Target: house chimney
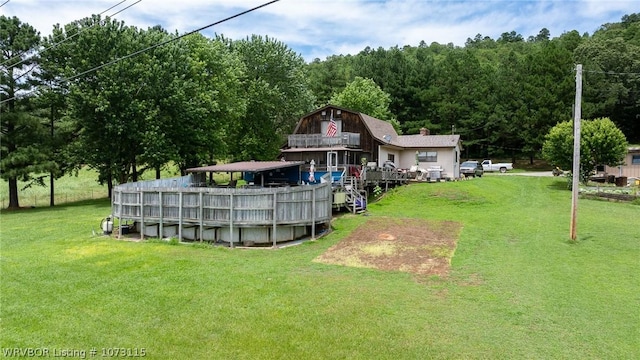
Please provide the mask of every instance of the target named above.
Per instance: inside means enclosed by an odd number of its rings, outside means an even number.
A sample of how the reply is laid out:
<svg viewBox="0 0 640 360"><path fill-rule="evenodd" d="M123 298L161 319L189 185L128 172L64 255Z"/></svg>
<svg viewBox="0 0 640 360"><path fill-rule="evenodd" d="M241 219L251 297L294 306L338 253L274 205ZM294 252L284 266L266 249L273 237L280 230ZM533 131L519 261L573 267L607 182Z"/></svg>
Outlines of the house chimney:
<svg viewBox="0 0 640 360"><path fill-rule="evenodd" d="M430 135L430 133L428 129L423 127L423 128L420 129L420 135L425 136Z"/></svg>

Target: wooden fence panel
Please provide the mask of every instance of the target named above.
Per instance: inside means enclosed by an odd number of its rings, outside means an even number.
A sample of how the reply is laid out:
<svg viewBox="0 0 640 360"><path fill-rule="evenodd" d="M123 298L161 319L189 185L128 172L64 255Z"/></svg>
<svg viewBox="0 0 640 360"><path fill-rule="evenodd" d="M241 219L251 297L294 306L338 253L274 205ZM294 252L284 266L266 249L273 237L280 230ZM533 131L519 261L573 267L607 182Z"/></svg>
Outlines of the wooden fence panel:
<svg viewBox="0 0 640 360"><path fill-rule="evenodd" d="M197 225L201 222L215 226L228 226L232 223L238 225L267 225L278 224L310 224L314 222L325 222L331 219L331 206L332 192L330 184L285 187L279 188L239 189L182 187L178 188L164 188L154 189L147 186L138 188L126 187L115 187L113 198L113 216L128 220L150 222L159 221L189 225Z"/></svg>

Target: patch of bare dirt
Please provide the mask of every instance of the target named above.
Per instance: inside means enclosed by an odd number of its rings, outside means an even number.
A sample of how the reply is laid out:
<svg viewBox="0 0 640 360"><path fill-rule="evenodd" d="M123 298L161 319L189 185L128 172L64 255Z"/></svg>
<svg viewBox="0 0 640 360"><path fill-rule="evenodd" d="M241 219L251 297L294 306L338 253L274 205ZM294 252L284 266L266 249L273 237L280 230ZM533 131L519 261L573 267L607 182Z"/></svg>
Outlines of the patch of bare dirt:
<svg viewBox="0 0 640 360"><path fill-rule="evenodd" d="M445 276L449 273L451 259L454 253L458 236L462 227L460 223L449 221L431 221L415 219L379 217L370 219L355 230L349 236L333 246L313 261L323 263L359 267L372 268L388 271L401 271L421 275L432 275Z"/></svg>

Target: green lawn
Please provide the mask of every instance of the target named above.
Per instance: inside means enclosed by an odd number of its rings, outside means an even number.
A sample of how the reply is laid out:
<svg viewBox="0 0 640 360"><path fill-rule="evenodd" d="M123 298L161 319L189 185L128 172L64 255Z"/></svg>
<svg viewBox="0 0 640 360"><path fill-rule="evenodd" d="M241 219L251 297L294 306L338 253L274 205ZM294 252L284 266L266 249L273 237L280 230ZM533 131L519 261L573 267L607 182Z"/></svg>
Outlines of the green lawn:
<svg viewBox="0 0 640 360"><path fill-rule="evenodd" d="M56 180L54 185L55 195L55 204L60 204L90 199L97 199L104 198L108 196L107 186L100 185L97 181L98 176L96 171L86 168L79 171L77 175L68 175ZM40 186L36 185L28 186L28 182L18 181L18 192L19 202L21 207L38 207L49 206L50 202L50 198L49 177L44 179L45 186ZM9 203L9 196L8 183L4 180L0 180L0 208L3 209L7 208Z"/></svg>
<svg viewBox="0 0 640 360"><path fill-rule="evenodd" d="M156 242L124 242L97 235L101 219L110 213L108 200L96 200L56 207L0 213L1 347L85 350L96 349L99 358L104 348L144 349L147 359L427 359L640 359L640 232L638 228L640 205L580 199L578 211L578 241L574 244L568 241L571 196L563 179L516 176L492 176L470 181L409 185L391 191L380 201L371 205L367 216L345 215L335 219L333 232L317 241L278 250L243 250ZM406 273L321 264L311 261L368 219L378 216L460 221L463 225L449 278L419 278Z"/></svg>

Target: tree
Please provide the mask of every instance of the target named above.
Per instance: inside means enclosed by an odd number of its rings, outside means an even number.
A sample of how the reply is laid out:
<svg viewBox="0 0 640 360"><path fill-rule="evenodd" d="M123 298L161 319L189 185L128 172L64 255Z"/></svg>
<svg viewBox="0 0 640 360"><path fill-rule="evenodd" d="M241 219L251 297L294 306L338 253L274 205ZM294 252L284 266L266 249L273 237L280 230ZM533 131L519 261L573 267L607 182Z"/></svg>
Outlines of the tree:
<svg viewBox="0 0 640 360"><path fill-rule="evenodd" d="M520 140L523 153L529 155L530 163L538 155L544 141L544 136L552 127L570 114L573 102L574 86L574 80L570 75L574 66L571 53L556 42L543 42L533 46L528 52L522 66L524 77L522 92L519 97L524 100L519 111L519 128L516 133Z"/></svg>
<svg viewBox="0 0 640 360"><path fill-rule="evenodd" d="M583 35L574 30L551 39L549 29L543 28L535 35L526 40L514 31L504 33L496 40L480 34L467 40L465 47L434 43L428 45L423 41L416 47L366 48L356 55L331 57L324 61L316 60L309 66L314 74L312 86L320 98L327 100L327 93L340 93L346 84L357 77L371 79L392 99L388 109L398 120L406 133L413 133L423 126L435 133L450 133L452 129L464 139L466 156L471 157L491 156L519 158L525 155L531 160L540 155L544 135L556 123L570 117L574 92L573 69L576 63L584 64L582 115L586 118L609 117L633 144L640 141L640 123L637 116L640 111L640 56L640 14L625 15L620 23L605 24L590 37L587 33Z"/></svg>
<svg viewBox="0 0 640 360"><path fill-rule="evenodd" d="M502 109L506 106L496 106L495 98L500 88L493 89L494 84L501 78L491 67L481 63L479 53L485 50L473 49L454 49L445 54L437 63L434 85L431 91L431 100L434 113L432 117L439 126L440 133L450 133L454 131L463 137L468 156L470 151L488 151L488 145L505 146L500 135L505 134L504 128L497 131L496 126L501 127L508 117ZM505 101L510 98L500 98ZM500 69L509 69L505 66Z"/></svg>
<svg viewBox="0 0 640 360"><path fill-rule="evenodd" d="M48 158L54 166L49 170L50 206L55 206L55 180L69 173L79 169L81 165L75 162L68 150L77 145L75 141L77 135L74 121L67 116L68 110L65 98L68 93L68 87L64 80L65 75L64 71L67 61L67 44L63 42L64 34L59 25L55 25L52 34L43 39L42 45L44 50L39 53L38 66L34 73L36 82L39 86L37 92L37 98L36 102L38 109L36 113L46 125L48 134L47 140L40 145L47 148Z"/></svg>
<svg viewBox="0 0 640 360"><path fill-rule="evenodd" d="M187 168L213 163L216 158L226 158L233 148L229 144L236 125L246 113L247 100L245 96L242 80L246 69L240 57L232 52L221 39L208 39L199 34L193 34L170 46L157 49L156 55L160 60L157 65L159 70L151 73L161 74L149 88L158 94L153 96L158 105L158 115L149 123L158 125L146 129L146 149L143 158L149 163L160 164L170 159L153 159L158 155L171 149L167 154L174 153L176 157L170 158L177 163L183 173Z"/></svg>
<svg viewBox="0 0 640 360"><path fill-rule="evenodd" d="M98 170L100 183L107 183L110 196L113 183L136 181L147 169L154 169L158 178L161 167L170 162L177 164L183 173L187 168L212 163L214 156L226 156L228 150L225 145L231 127L245 111L241 80L245 70L238 56L233 55L222 41L208 39L198 33L176 40L159 26L143 31L120 22L94 16L66 25L65 34L70 41L63 51L66 60L69 82L68 105L77 125L78 141L75 153L82 162Z"/></svg>
<svg viewBox="0 0 640 360"><path fill-rule="evenodd" d="M413 77L419 75L412 70L417 69L417 64L411 62L412 58L406 54L405 50L396 46L386 50L380 47L376 50L372 50L367 48L359 54L354 63L354 68L357 72L357 76L373 80L390 98L390 103L386 106L392 114L403 120L408 119L413 115L410 106L412 105L415 94L415 88L408 86Z"/></svg>
<svg viewBox="0 0 640 360"><path fill-rule="evenodd" d="M404 133L411 134L417 134L420 128L426 127L432 131L436 129L431 121L433 118L433 105L431 101L433 91L433 84L436 79L436 73L435 60L430 48L423 46L414 48L406 47L402 50L407 60L408 74L405 79L404 90L403 108L396 114L401 125Z"/></svg>
<svg viewBox="0 0 640 360"><path fill-rule="evenodd" d="M316 107L321 107L328 104L332 95L336 89L344 88L346 84L354 79L353 61L354 57L350 55L334 55L327 58L323 61L316 59L307 65L307 71L309 82L309 86L316 99Z"/></svg>
<svg viewBox="0 0 640 360"><path fill-rule="evenodd" d="M628 145L624 135L609 118L600 118L593 120L581 121L580 162L580 178L584 183L594 173L598 165L605 165L613 167L623 164ZM566 121L558 124L552 128L546 136L542 149L543 157L548 161L564 169L572 169L573 157L573 121Z"/></svg>
<svg viewBox="0 0 640 360"><path fill-rule="evenodd" d="M73 117L77 123L78 134L77 163L83 162L99 172L98 181L107 184L110 197L114 182L122 183L131 179L136 180L137 155L141 152L140 142L148 117L154 112L146 98L144 75L150 71L146 55L122 60L98 69L103 64L122 57L142 48L140 38L143 34L136 29L125 26L123 22L107 19L102 20L98 14L94 16L74 22L65 26L66 37L72 41L66 48L69 93L67 98Z"/></svg>
<svg viewBox="0 0 640 360"><path fill-rule="evenodd" d="M234 126L227 142L231 144L231 153L235 160L271 160L276 158L282 145L302 115L312 110L315 100L309 88L304 59L281 42L271 38L254 35L249 38L236 41L226 40L231 50L240 57L246 68L246 73L244 78L245 98L247 102L247 111Z"/></svg>
<svg viewBox="0 0 640 360"><path fill-rule="evenodd" d="M550 31L546 28L542 28L536 37L529 37L528 41L533 42L545 42L550 40Z"/></svg>
<svg viewBox="0 0 640 360"><path fill-rule="evenodd" d="M39 173L47 172L54 166L49 160L45 149L41 145L46 136L46 132L39 119L32 115L33 108L31 79L37 47L40 41L39 33L31 26L22 22L16 17L10 18L0 15L0 50L2 54L2 69L0 75L0 121L1 125L0 150L0 176L9 182L9 208L19 208L18 189L18 180L42 182L42 178L33 177Z"/></svg>
<svg viewBox="0 0 640 360"><path fill-rule="evenodd" d="M563 33L557 40L561 46L569 51L573 52L580 44L584 40L576 30L573 30L568 32Z"/></svg>
<svg viewBox="0 0 640 360"><path fill-rule="evenodd" d="M469 38L468 37L466 42L465 43L465 48L495 48L496 46L496 42L488 36L484 36L484 38L481 34L477 33L474 39Z"/></svg>
<svg viewBox="0 0 640 360"><path fill-rule="evenodd" d="M330 103L335 105L340 106L369 115L376 118L390 122L398 133L401 133L399 124L388 108L391 102L390 95L383 91L373 80L360 77L356 77L352 82L348 83L346 87L340 92L334 94L330 99Z"/></svg>
<svg viewBox="0 0 640 360"><path fill-rule="evenodd" d="M640 141L640 123L637 116L640 112L640 75L640 55L640 24L639 15L624 17L622 23L605 25L592 36L588 41L584 41L576 48L574 55L578 63L583 64L585 70L583 102L584 101L583 113L586 118L593 118L607 116L622 130L630 141L635 142Z"/></svg>
<svg viewBox="0 0 640 360"><path fill-rule="evenodd" d="M513 43L521 42L525 41L521 34L516 33L515 31L510 31L512 32L506 32L502 33L500 37L497 41L499 43Z"/></svg>

